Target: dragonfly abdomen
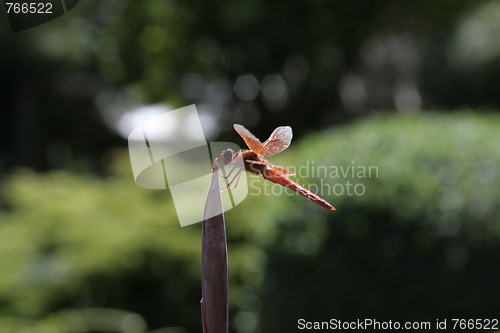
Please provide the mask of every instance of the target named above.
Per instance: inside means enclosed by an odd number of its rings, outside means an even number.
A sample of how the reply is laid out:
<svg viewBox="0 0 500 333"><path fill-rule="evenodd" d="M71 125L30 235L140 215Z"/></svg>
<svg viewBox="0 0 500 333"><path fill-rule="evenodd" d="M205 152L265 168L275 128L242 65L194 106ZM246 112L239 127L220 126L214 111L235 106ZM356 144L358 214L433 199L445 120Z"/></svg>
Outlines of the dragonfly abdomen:
<svg viewBox="0 0 500 333"><path fill-rule="evenodd" d="M325 200L316 194L307 189L293 181L289 178L283 175L277 173L271 169L266 168L261 172L264 178L273 182L289 188L305 197L319 205L327 209L332 210L337 210Z"/></svg>

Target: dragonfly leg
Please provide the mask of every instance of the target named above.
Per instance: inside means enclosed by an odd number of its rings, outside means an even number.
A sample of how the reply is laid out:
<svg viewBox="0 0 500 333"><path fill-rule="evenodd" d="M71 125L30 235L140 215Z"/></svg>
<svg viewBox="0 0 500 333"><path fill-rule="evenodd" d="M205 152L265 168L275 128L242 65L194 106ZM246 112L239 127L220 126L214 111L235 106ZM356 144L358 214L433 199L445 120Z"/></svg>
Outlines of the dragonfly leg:
<svg viewBox="0 0 500 333"><path fill-rule="evenodd" d="M227 175L224 173L223 168L219 169L219 176L225 179L228 179L235 170L236 169L238 169L238 167L234 165L232 165L231 164L231 169ZM226 165L227 167L228 165L229 167L230 163Z"/></svg>
<svg viewBox="0 0 500 333"><path fill-rule="evenodd" d="M221 192L224 192L234 190L238 185L240 178L241 178L242 170L239 170L235 176L229 181L227 186L220 188ZM232 186L235 180L236 180L236 183Z"/></svg>
<svg viewBox="0 0 500 333"><path fill-rule="evenodd" d="M234 166L232 167L231 168L227 174L223 171L220 169L219 170L219 176L225 179L229 179L234 171L238 169L238 168Z"/></svg>

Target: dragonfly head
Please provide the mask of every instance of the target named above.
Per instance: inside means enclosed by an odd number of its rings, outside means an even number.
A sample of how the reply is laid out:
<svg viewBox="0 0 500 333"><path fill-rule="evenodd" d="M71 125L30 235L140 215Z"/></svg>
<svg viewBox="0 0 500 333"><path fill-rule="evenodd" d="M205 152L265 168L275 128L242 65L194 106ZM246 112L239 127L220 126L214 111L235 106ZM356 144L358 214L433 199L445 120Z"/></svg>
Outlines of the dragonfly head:
<svg viewBox="0 0 500 333"><path fill-rule="evenodd" d="M232 149L227 149L221 153L219 157L222 162L227 165L228 164L231 162L236 154Z"/></svg>

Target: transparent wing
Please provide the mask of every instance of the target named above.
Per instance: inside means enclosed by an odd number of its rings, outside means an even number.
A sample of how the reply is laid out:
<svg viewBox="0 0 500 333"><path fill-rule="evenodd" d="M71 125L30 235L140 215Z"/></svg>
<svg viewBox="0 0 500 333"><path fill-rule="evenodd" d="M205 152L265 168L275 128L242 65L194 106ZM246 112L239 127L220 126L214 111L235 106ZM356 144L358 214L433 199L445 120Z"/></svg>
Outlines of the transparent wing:
<svg viewBox="0 0 500 333"><path fill-rule="evenodd" d="M271 156L276 154L286 149L290 145L293 135L291 127L287 126L280 126L274 130L268 139L263 143L264 151L263 155L267 157L267 156Z"/></svg>
<svg viewBox="0 0 500 333"><path fill-rule="evenodd" d="M243 126L238 124L234 124L234 126L233 126L236 131L242 138L243 139L250 150L259 155L260 155L264 154L265 150L264 151L264 146L257 137L254 136L248 129Z"/></svg>

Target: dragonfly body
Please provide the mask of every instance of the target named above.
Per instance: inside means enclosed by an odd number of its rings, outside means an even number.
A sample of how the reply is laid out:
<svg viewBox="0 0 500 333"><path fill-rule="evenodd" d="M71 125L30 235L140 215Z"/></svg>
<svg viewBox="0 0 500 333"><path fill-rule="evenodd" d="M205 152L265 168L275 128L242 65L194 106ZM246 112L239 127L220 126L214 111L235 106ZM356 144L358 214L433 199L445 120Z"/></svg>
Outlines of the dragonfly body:
<svg viewBox="0 0 500 333"><path fill-rule="evenodd" d="M262 176L266 179L277 184L287 187L323 207L330 210L336 210L333 206L319 196L293 181L287 176L295 174L283 167L271 164L265 157L274 155L287 148L291 142L292 132L291 128L287 126L278 127L264 143L261 143L251 132L241 125L235 124L234 128L243 139L250 149L241 151L237 153L231 150L227 150L221 154L221 159L228 164L240 157L243 159L246 171Z"/></svg>
<svg viewBox="0 0 500 333"><path fill-rule="evenodd" d="M250 161L264 162L266 162L259 157L259 156L252 151L250 150L244 150L239 153L244 161L245 169L247 171L258 175L263 173L265 169L265 165L263 164L258 163L253 163Z"/></svg>

